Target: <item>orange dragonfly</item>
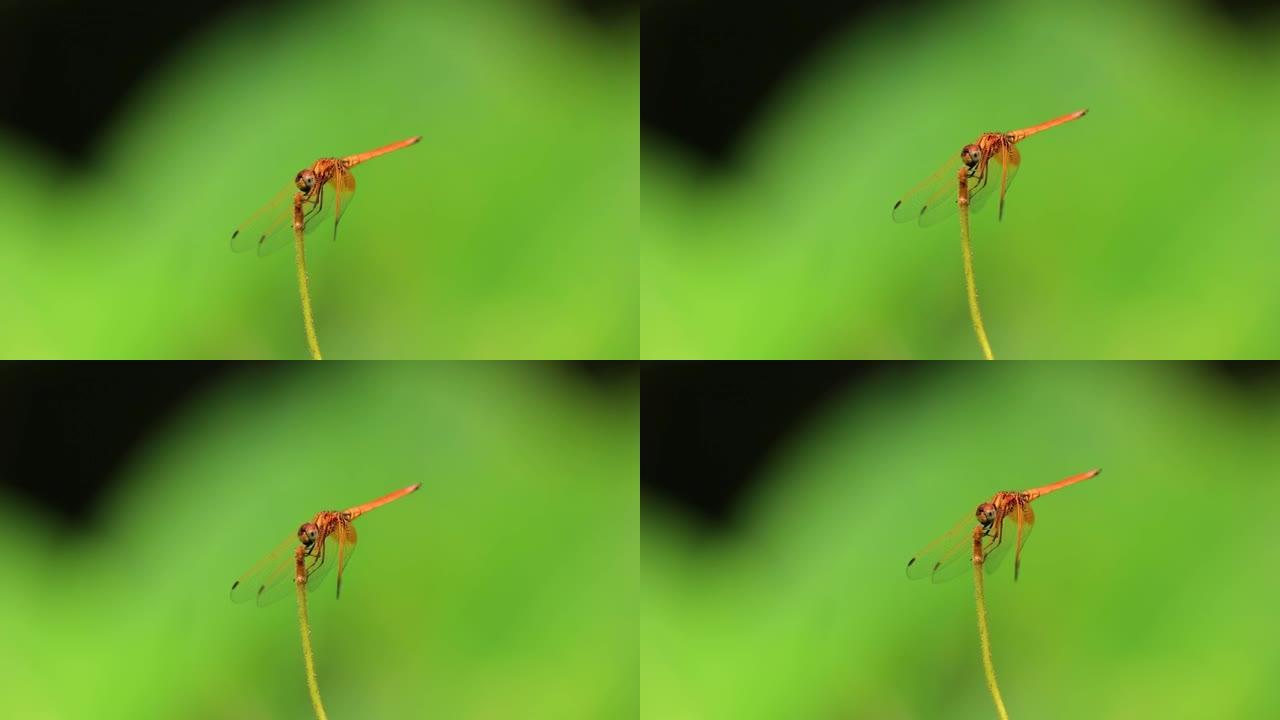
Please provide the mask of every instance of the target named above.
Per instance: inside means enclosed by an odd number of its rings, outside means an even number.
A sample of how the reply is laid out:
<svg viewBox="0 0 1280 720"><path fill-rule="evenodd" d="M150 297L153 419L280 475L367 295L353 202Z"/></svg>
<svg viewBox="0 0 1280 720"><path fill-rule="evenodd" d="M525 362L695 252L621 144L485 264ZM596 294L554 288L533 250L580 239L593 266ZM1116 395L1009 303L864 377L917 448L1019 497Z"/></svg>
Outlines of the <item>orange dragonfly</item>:
<svg viewBox="0 0 1280 720"><path fill-rule="evenodd" d="M254 598L259 606L265 606L288 594L293 588L293 582L282 582L295 579L299 553L305 565L307 590L313 590L327 574L332 566L337 565L337 596L340 592L343 572L355 549L357 538L352 522L362 514L398 499L419 489L420 482L364 504L342 511L320 511L312 520L301 525L296 534L285 539L282 543L233 583L230 596L234 602L244 602ZM325 563L328 555L336 555L336 562Z"/></svg>
<svg viewBox="0 0 1280 720"><path fill-rule="evenodd" d="M992 499L979 505L975 512L977 526L972 518L966 517L947 533L932 542L910 559L907 565L907 576L912 579L931 577L934 582L944 582L963 574L972 562L981 562L989 574L994 573L1011 545L1016 545L1014 572L1015 582L1019 574L1022 549L1034 526L1035 516L1029 504L1040 497L1078 482L1092 478L1100 473L1100 469L1093 469L1045 486L1021 492L1003 491L996 493ZM982 544L980 558L975 547L980 536ZM1015 535L1009 542L1004 542L1006 532Z"/></svg>
<svg viewBox="0 0 1280 720"><path fill-rule="evenodd" d="M965 168L971 201L970 212L979 210L991 194L982 192L987 186L992 159L999 165L1000 187L999 218L1002 220L1005 196L1020 166L1020 154L1015 144L1037 133L1082 117L1088 112L1086 108L1031 127L1004 133L988 132L981 135L975 143L966 145L931 176L914 187L893 205L893 219L898 222L918 221L921 226L932 225L950 216L957 208L959 173L961 166Z"/></svg>
<svg viewBox="0 0 1280 720"><path fill-rule="evenodd" d="M231 246L234 251L243 252L256 247L259 255L266 255L283 245L292 237L292 233L281 230L292 228L295 206L300 206L304 224L304 232L318 226L321 220L331 213L334 217L334 240L340 219L352 200L355 189L355 180L350 170L355 166L370 159L419 143L421 135L366 152L341 158L322 158L297 173L293 183L283 189L232 233Z"/></svg>

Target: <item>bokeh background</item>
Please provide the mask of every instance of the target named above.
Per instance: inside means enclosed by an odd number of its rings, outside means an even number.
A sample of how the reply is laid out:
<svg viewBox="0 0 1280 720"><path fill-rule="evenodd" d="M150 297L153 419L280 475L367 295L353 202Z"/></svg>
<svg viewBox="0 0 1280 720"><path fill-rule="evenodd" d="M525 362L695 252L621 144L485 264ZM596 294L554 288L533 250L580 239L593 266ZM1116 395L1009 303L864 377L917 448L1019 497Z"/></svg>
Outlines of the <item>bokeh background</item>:
<svg viewBox="0 0 1280 720"><path fill-rule="evenodd" d="M638 399L634 368L469 363L194 366L0 364L2 452L0 459L0 523L5 529L5 571L0 593L0 681L7 718L297 718L310 716L293 596L263 608L229 600L231 582L317 511L350 507L421 480L421 490L356 520L360 548L345 573L341 600L334 600L333 572L309 597L320 691L333 718L619 718L637 715Z"/></svg>
<svg viewBox="0 0 1280 720"><path fill-rule="evenodd" d="M10 81L0 102L0 208L0 303L5 307L0 358L300 358L306 355L291 246L263 259L228 249L232 230L318 157L350 155L418 134L423 143L356 168L358 190L336 245L322 232L307 245L313 302L322 350L332 358L608 358L637 356L639 21L626 3L515 0L215 2L157 6L70 2L2 4L0 37Z"/></svg>
<svg viewBox="0 0 1280 720"><path fill-rule="evenodd" d="M788 718L892 720L995 717L980 663L971 575L941 585L905 577L906 560L998 490L1025 490L1098 466L1102 475L1036 501L1037 523L1015 585L1010 562L987 581L994 660L1012 718L1256 718L1280 715L1280 647L1273 629L1277 594L1280 445L1280 376L1274 368L1181 364L1024 363L992 368L979 363L832 367L799 366L668 367L644 378L642 699L645 715L666 720Z"/></svg>
<svg viewBox="0 0 1280 720"><path fill-rule="evenodd" d="M1280 285L1274 281L1280 258L1280 224L1275 213L1280 135L1270 130L1280 105L1280 16L1274 3L1145 0L1076 2L981 0L970 2L659 3L644 17L643 110L642 346L645 358L977 358L980 354L967 317L956 221L925 229L891 221L893 202L983 131L1021 128L1085 107L1089 116L1021 143L1023 163L1001 223L989 208L973 222L978 284L991 343L1000 358L1232 358L1280 356Z"/></svg>

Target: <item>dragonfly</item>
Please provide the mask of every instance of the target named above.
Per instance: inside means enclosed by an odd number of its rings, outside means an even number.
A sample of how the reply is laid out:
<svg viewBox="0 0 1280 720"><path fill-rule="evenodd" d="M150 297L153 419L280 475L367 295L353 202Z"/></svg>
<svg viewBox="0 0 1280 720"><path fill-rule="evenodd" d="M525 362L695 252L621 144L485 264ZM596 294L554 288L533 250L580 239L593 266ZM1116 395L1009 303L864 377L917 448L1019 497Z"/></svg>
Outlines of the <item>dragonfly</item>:
<svg viewBox="0 0 1280 720"><path fill-rule="evenodd" d="M317 226L332 213L334 220L334 240L336 236L338 224L353 198L356 184L350 169L368 160L418 143L422 136L416 136L366 152L340 158L332 157L319 159L298 172L293 182L279 192L231 234L231 246L234 251L241 252L256 248L259 255L267 255L287 243L293 234L283 230L292 229L296 206L304 224L304 232Z"/></svg>
<svg viewBox="0 0 1280 720"><path fill-rule="evenodd" d="M337 597L340 597L343 572L356 547L357 537L352 522L364 513L394 501L419 489L420 482L369 502L341 511L320 511L308 522L302 524L295 534L287 538L232 584L231 599L236 602L255 600L259 606L265 606L288 594L294 583L285 580L296 581L299 566L305 574L305 582L308 590L313 590L328 573L330 568L337 566Z"/></svg>
<svg viewBox="0 0 1280 720"><path fill-rule="evenodd" d="M957 209L960 171L963 167L969 191L971 213L981 209L992 193L983 192L991 183L993 172L999 175L999 219L1002 219L1006 194L1020 166L1021 159L1017 143L1043 131L1083 117L1089 110L1083 109L1028 128L1002 133L994 132L983 133L976 142L966 145L933 174L910 190L894 204L893 217L896 222L918 221L921 226L930 226L948 217Z"/></svg>
<svg viewBox="0 0 1280 720"><path fill-rule="evenodd" d="M1035 518L1031 503L1042 496L1098 475L1101 469L1093 469L1041 487L1020 492L1006 491L997 492L990 500L978 505L973 518L966 516L949 531L929 544L908 561L907 574L910 579L929 577L935 582L945 582L965 573L971 563L981 563L989 574L994 573L1010 547L1015 546L1014 579L1018 580L1022 549L1034 526ZM979 538L981 542L981 551L976 549Z"/></svg>

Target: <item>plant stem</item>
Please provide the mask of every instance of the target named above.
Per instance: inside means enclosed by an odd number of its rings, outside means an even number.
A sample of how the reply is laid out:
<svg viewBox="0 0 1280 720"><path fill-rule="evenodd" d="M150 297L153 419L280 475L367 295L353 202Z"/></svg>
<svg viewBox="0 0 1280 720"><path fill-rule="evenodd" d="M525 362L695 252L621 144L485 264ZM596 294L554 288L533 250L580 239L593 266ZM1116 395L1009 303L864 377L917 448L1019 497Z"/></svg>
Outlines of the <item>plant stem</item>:
<svg viewBox="0 0 1280 720"><path fill-rule="evenodd" d="M300 547L295 551L296 565L295 585L297 594L298 612L308 687L313 708L318 720L327 720L327 716L323 707L319 691L314 667L313 654L310 639L310 631L307 611L305 557L305 549Z"/></svg>
<svg viewBox="0 0 1280 720"><path fill-rule="evenodd" d="M969 308L973 326L985 359L994 360L994 356L987 338L979 304L974 272L969 223L969 194L967 168L961 168L959 172L959 189L958 199L964 269Z"/></svg>
<svg viewBox="0 0 1280 720"><path fill-rule="evenodd" d="M973 562L978 625L983 664L988 688L992 696L1000 720L1008 720L1008 715L999 690L991 653L983 579L982 532L982 527L975 529L974 535Z"/></svg>
<svg viewBox="0 0 1280 720"><path fill-rule="evenodd" d="M309 293L309 282L305 262L304 239L304 226L301 202L302 196L299 192L295 198L293 210L294 218L295 250L299 289L301 300L305 330L310 353L313 360L321 360L322 358L314 326Z"/></svg>

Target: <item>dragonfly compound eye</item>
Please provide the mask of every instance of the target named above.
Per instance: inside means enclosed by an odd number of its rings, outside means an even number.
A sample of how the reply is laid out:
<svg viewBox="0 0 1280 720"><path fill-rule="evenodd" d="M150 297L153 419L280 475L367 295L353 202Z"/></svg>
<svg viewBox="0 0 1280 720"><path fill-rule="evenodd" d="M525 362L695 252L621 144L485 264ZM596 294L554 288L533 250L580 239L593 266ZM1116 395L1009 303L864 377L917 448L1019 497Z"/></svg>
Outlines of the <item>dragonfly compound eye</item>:
<svg viewBox="0 0 1280 720"><path fill-rule="evenodd" d="M981 525L990 525L995 519L996 513L994 505L990 503L984 503L977 507L975 514Z"/></svg>
<svg viewBox="0 0 1280 720"><path fill-rule="evenodd" d="M315 175L309 170L304 170L299 172L295 179L295 183L299 190L306 192L310 192L315 184Z"/></svg>
<svg viewBox="0 0 1280 720"><path fill-rule="evenodd" d="M310 523L306 523L299 528L298 533L299 540L306 546L310 546L315 542L317 534L317 530L314 524Z"/></svg>

